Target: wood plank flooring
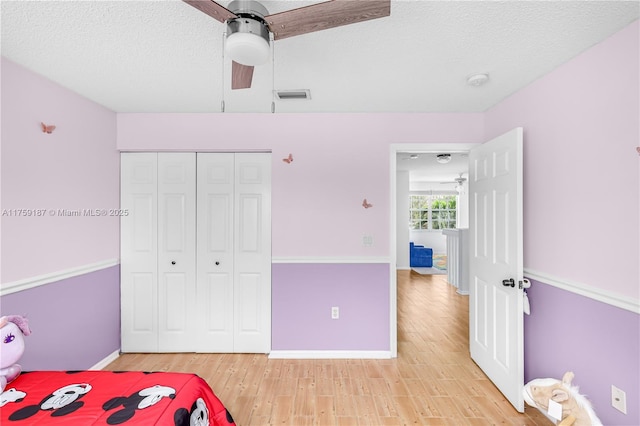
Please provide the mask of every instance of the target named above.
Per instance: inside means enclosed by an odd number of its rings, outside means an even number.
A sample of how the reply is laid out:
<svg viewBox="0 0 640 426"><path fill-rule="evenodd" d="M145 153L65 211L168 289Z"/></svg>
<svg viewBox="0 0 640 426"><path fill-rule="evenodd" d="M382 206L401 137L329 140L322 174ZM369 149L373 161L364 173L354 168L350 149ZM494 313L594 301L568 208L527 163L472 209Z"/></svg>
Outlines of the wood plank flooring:
<svg viewBox="0 0 640 426"><path fill-rule="evenodd" d="M523 415L517 412L469 357L468 340L468 297L456 294L454 287L446 283L446 275L420 275L407 271L398 271L398 358L385 360L294 360L272 359L260 354L124 354L108 366L105 370L132 370L194 372L205 379L232 414L238 426L283 425L305 426L364 425L369 426L434 425L552 425L538 410L527 407Z"/></svg>

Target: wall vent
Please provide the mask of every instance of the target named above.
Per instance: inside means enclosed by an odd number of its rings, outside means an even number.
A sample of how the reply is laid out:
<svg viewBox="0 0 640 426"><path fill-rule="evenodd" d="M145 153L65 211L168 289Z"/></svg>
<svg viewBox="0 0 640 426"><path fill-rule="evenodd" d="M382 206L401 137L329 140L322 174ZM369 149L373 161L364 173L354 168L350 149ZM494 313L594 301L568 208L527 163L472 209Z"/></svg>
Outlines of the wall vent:
<svg viewBox="0 0 640 426"><path fill-rule="evenodd" d="M302 89L298 90L278 90L274 91L276 96L280 100L310 100L311 98L310 94L310 90L306 89Z"/></svg>

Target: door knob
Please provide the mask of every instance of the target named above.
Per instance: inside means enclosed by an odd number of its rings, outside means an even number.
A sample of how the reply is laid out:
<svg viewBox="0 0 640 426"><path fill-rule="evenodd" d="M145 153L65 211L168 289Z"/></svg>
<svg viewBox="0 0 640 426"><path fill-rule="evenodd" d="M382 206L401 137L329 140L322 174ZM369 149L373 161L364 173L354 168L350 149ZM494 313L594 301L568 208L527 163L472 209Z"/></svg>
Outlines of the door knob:
<svg viewBox="0 0 640 426"><path fill-rule="evenodd" d="M220 263L221 262L217 261L216 260L215 265L220 265Z"/></svg>
<svg viewBox="0 0 640 426"><path fill-rule="evenodd" d="M509 278L511 279L506 279L502 281L503 286L506 286L515 287L515 282L513 278Z"/></svg>
<svg viewBox="0 0 640 426"><path fill-rule="evenodd" d="M176 261L171 261L171 264L174 265L176 264Z"/></svg>

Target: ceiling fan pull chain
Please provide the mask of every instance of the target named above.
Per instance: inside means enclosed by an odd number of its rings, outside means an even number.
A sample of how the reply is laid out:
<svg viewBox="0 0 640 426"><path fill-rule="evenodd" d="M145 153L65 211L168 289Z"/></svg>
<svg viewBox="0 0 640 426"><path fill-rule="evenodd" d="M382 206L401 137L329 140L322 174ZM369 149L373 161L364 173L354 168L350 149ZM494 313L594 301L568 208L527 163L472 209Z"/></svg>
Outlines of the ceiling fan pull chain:
<svg viewBox="0 0 640 426"><path fill-rule="evenodd" d="M225 50L226 34L224 31L222 39L222 55L221 68L222 66L221 75L221 112L224 113L225 111L225 72L224 74L225 68Z"/></svg>
<svg viewBox="0 0 640 426"><path fill-rule="evenodd" d="M275 113L275 51L274 34L271 32L269 32L271 52L272 56L272 94L271 113Z"/></svg>

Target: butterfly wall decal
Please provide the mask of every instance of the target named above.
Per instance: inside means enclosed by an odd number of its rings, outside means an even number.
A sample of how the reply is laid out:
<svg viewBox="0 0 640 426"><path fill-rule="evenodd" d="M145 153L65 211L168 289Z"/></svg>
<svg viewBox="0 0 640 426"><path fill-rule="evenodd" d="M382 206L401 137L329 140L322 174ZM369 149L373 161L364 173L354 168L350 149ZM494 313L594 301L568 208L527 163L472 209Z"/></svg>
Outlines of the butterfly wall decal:
<svg viewBox="0 0 640 426"><path fill-rule="evenodd" d="M373 207L373 204L368 203L367 199L365 198L362 203L362 206L366 209Z"/></svg>
<svg viewBox="0 0 640 426"><path fill-rule="evenodd" d="M287 158L283 158L282 161L289 164L292 162L293 162L293 157L291 153L290 152Z"/></svg>
<svg viewBox="0 0 640 426"><path fill-rule="evenodd" d="M639 155L640 155L640 146L635 148L637 149L636 150Z"/></svg>
<svg viewBox="0 0 640 426"><path fill-rule="evenodd" d="M56 126L54 125L46 125L45 123L41 122L41 125L43 133L51 134L56 128Z"/></svg>

